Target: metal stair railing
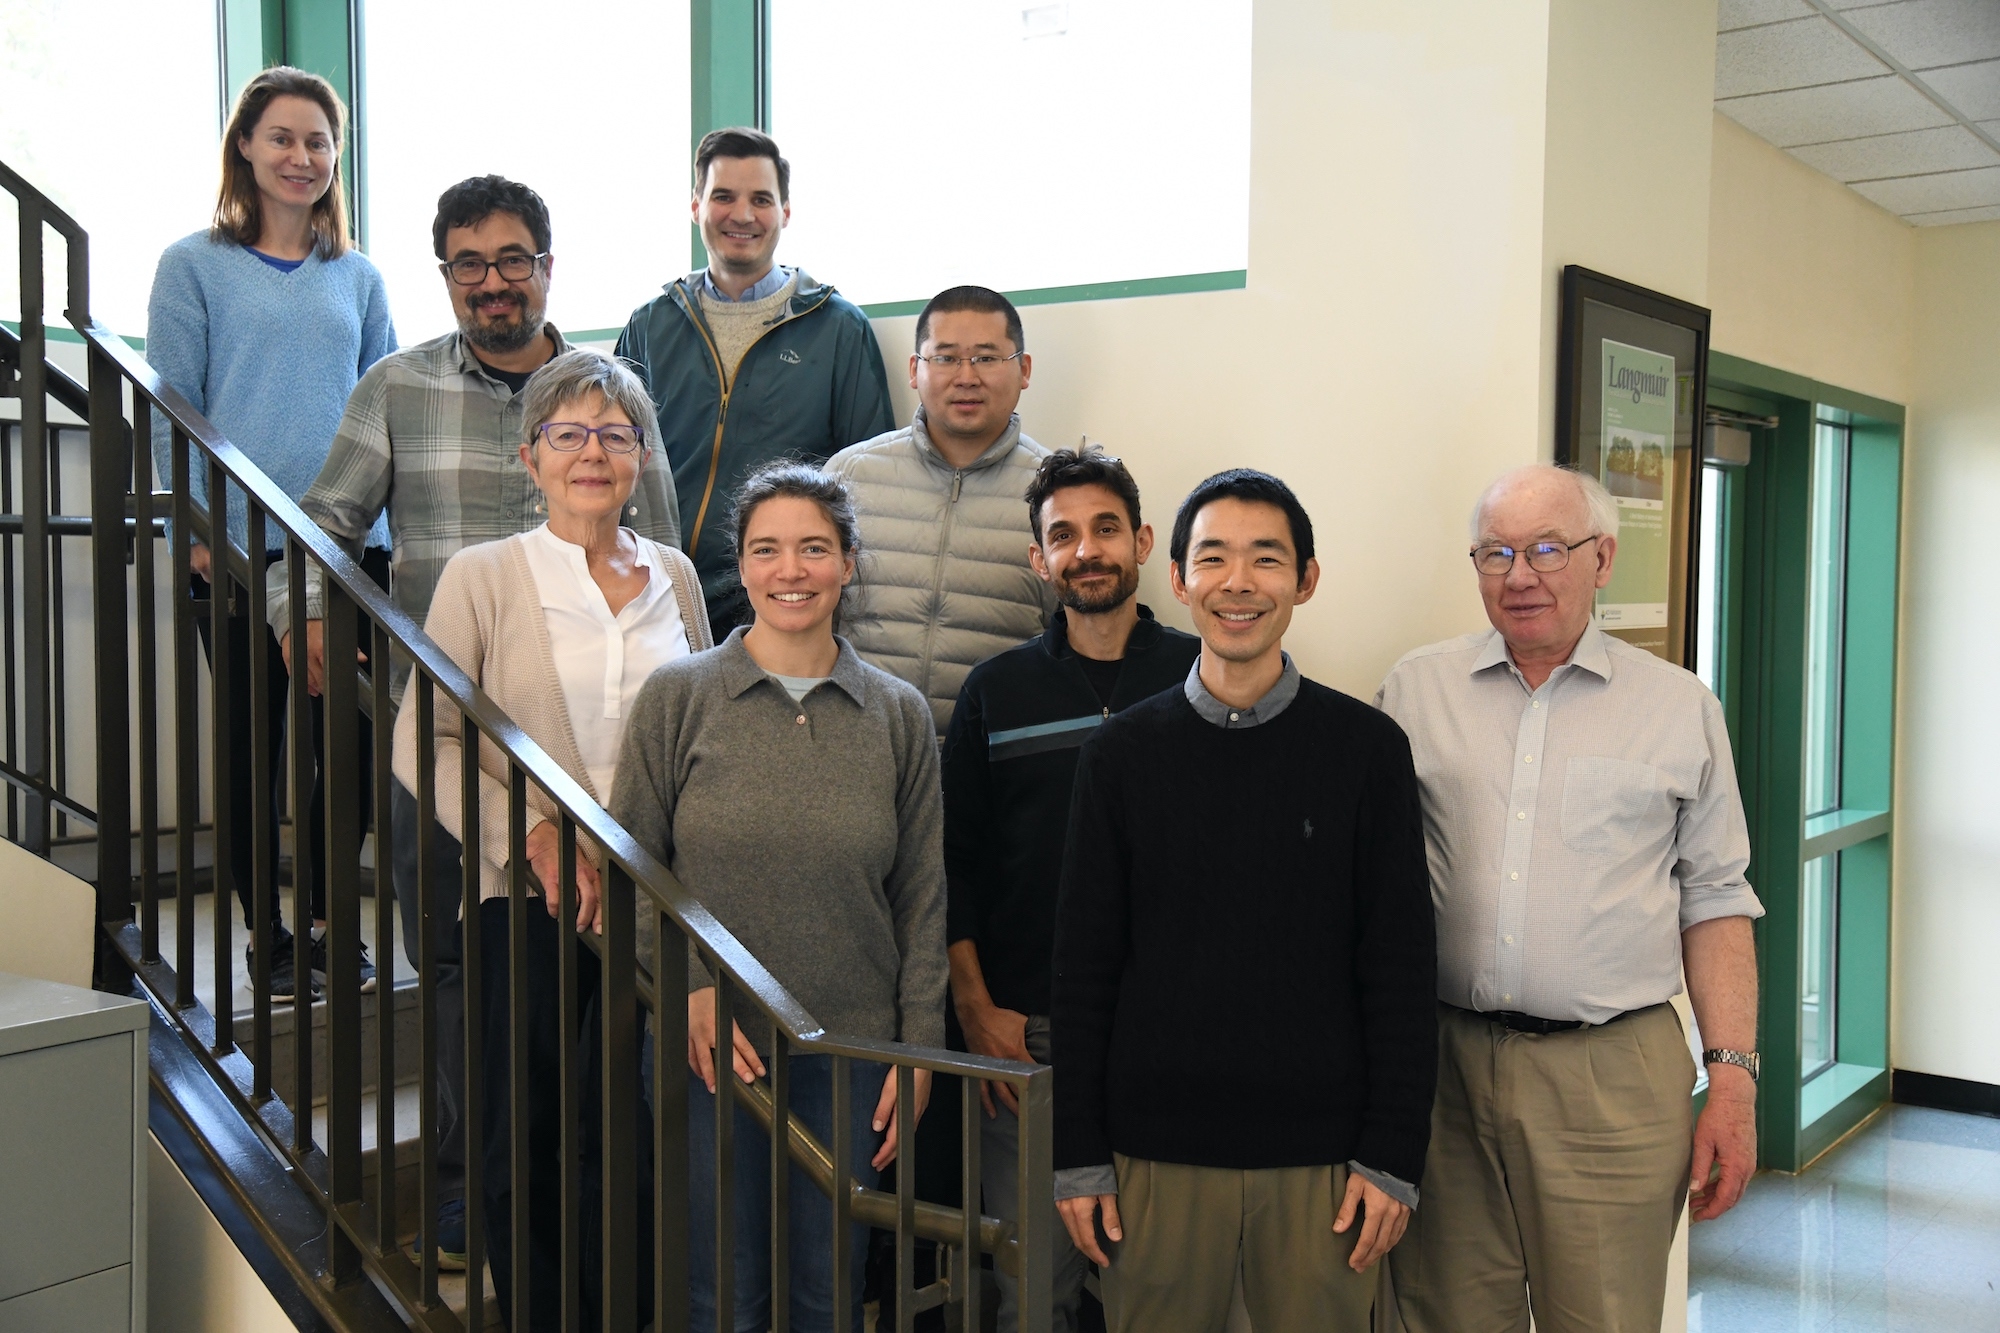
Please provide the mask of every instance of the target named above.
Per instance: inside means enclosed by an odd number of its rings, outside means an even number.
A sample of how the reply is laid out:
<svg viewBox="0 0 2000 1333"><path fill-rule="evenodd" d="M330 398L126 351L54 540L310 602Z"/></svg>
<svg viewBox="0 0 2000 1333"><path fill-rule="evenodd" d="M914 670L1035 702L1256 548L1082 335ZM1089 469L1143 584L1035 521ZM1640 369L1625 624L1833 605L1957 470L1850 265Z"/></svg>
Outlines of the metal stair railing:
<svg viewBox="0 0 2000 1333"><path fill-rule="evenodd" d="M954 1306L962 1329L979 1328L981 1253L1021 1281L1022 1328L1041 1333L1051 1317L1051 1074L1046 1068L825 1032L760 963L448 659L331 538L89 310L87 234L42 193L1 162L0 185L16 202L21 238L21 327L0 343L21 407L19 518L0 518L6 560L19 531L20 643L5 615L9 710L17 646L24 745L0 770L24 808L9 836L47 856L57 814L94 824L103 986L137 986L155 1007L155 1082L316 1309L335 1327L483 1328L482 1282L479 950L465 950L469 1271L462 1309L441 1301L434 1245L412 1260L398 1231L394 1024L381 1020L363 1042L361 814L359 726L372 728L376 865L390 865L391 660L411 670L403 706L417 708L419 829L436 817L435 721L441 708L462 718L463 910L469 920L480 902L478 753L490 745L506 761L509 862L512 1154L517 1180L527 1159L524 972L527 911L541 900L526 880L525 824L531 786L554 804L562 851L560 934L563 1328L581 1329L580 1162L586 1053L598 1056L602 1180L637 1180L643 1145L652 1151L652 1253L638 1253L639 1190L603 1189L602 1328L637 1329L647 1266L655 1329L685 1329L688 1268L687 1065L681 1058L690 948L716 979L717 1031L748 1007L774 1026L773 1075L716 1100L719 1212L726 1227L739 1157L728 1122L738 1102L770 1133L774 1333L787 1330L788 1161L799 1165L833 1211L834 1309L846 1308L852 1222L895 1232L897 1329L934 1306ZM309 865L301 838L293 864L294 921L310 921L310 880L324 879L328 930L326 1131L313 1136L310 986L296 987L292 1086L273 1088L269 980L274 828L267 653L251 651L248 681L236 681L221 650L202 683L194 617L207 614L219 646L236 600L257 643L267 631L266 536L282 539L292 628L302 634L308 573L323 584L326 661L349 663L361 649L374 669L326 673L326 863ZM1021 1103L1018 1224L916 1200L912 1169L898 1170L894 1194L862 1187L842 1169L855 1129L846 1073L856 1059L895 1069L899 1124L913 1123L915 1072L1011 1085ZM50 544L88 532L96 785L88 805L68 785L45 707L57 682ZM200 806L212 810L215 984L218 1011L234 994L229 767L252 763L252 1038L240 1047L232 1014L205 1010L195 995L195 846ZM436 947L456 919L433 911L426 855L418 933L418 1217L436 1218ZM88 423L91 501L88 522L51 512L50 450L25 446L49 436L51 400ZM49 363L43 306L45 226L67 245L67 320L84 342L88 381L80 386ZM821 1143L791 1112L787 1054L833 1057L832 1144ZM578 932L572 852L582 837L600 849L602 936ZM160 950L162 777L175 796L172 958ZM579 1022L579 964L587 949L601 965L597 1051L585 1052ZM964 1086L961 1176L968 1202L979 1194L980 1097ZM640 1144L639 1035L649 1022L656 1034L650 1145ZM375 945L386 966L395 946L396 908L384 883L373 896ZM227 745L227 700L238 689L251 696L249 755ZM199 603L190 593L190 538L210 546L216 591ZM310 746L289 747L294 829L312 783ZM170 625L153 623L158 552L169 519ZM937 1281L918 1289L912 1247L921 1238L947 1248ZM363 1170L364 1087L372 1065L378 1169ZM171 438L169 485L156 491L149 443L157 418ZM730 1324L732 1245L717 1246L718 1323ZM247 502L248 542L235 544L227 524L232 491ZM159 657L168 658L170 747L162 748ZM309 734L307 695L292 690L288 731ZM656 926L652 959L635 956L642 913ZM513 1236L524 1237L529 1190L514 1190ZM514 1307L527 1309L527 1263L514 1268ZM268 1156L245 1161L244 1127ZM218 1104L241 1119L213 1133ZM211 1081L198 1107L189 1069ZM207 502L193 500L193 476L206 478Z"/></svg>

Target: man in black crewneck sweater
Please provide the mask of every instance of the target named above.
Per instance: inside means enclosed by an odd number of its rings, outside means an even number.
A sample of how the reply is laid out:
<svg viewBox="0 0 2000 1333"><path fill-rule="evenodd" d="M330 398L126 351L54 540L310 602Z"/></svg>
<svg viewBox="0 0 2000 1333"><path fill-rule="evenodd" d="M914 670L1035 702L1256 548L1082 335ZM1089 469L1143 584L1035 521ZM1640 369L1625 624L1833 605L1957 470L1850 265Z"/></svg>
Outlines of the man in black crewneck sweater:
<svg viewBox="0 0 2000 1333"><path fill-rule="evenodd" d="M1239 469L1203 481L1180 507L1171 544L1173 592L1189 607L1204 647L1183 688L1157 695L1106 720L1080 754L1058 909L1052 1032L1060 1089L1055 1108L1056 1197L1076 1246L1100 1264L1112 1333L1221 1333L1240 1261L1247 1312L1259 1333L1367 1329L1376 1285L1369 1269L1403 1234L1423 1171L1436 1071L1435 942L1416 781L1408 742L1394 722L1361 702L1302 678L1281 645L1294 606L1310 598L1318 578L1309 517L1281 480Z"/></svg>

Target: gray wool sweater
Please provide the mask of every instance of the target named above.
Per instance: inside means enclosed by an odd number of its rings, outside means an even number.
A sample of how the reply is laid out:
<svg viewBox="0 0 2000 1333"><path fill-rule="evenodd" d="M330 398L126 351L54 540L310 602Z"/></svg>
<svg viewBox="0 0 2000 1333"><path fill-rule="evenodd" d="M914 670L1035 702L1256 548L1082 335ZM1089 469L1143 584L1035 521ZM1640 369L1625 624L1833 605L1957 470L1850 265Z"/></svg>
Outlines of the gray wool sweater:
<svg viewBox="0 0 2000 1333"><path fill-rule="evenodd" d="M798 703L749 656L740 627L714 649L669 663L651 677L638 696L626 731L609 812L832 1034L942 1046L947 972L941 788L931 711L917 689L864 662L844 639L831 677ZM738 1021L761 1053L771 1048L769 1023L745 1021L740 997ZM690 990L713 984L713 978L690 954Z"/></svg>

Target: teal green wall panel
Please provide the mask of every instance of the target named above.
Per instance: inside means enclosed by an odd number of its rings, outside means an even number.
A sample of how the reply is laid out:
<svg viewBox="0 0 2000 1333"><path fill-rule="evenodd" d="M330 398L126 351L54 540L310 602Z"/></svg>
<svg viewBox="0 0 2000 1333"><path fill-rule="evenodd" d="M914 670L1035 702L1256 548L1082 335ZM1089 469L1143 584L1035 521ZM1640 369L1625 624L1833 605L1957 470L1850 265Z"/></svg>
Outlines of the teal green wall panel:
<svg viewBox="0 0 2000 1333"><path fill-rule="evenodd" d="M1839 944L1837 1058L1842 1063L1881 1068L1889 1067L1888 1017L1891 839L1885 835L1840 852Z"/></svg>

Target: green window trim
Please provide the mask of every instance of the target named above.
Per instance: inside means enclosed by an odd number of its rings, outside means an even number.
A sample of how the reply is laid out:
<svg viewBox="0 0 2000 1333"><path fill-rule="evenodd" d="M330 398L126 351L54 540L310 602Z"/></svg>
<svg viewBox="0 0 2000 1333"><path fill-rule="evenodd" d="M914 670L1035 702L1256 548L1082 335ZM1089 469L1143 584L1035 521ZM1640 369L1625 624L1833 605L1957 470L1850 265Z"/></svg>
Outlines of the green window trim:
<svg viewBox="0 0 2000 1333"><path fill-rule="evenodd" d="M1709 404L1753 416L1778 418L1777 428L1757 430L1751 466L1730 477L1731 510L1723 547L1734 591L1722 618L1722 679L1753 846L1750 877L1768 911L1757 927L1760 980L1760 1045L1766 1054L1758 1117L1762 1164L1791 1172L1803 1168L1889 1100L1888 1003L1896 637L1903 406L1721 353L1711 353ZM1851 429L1841 647L1841 803L1836 809L1808 821L1804 809L1806 607L1813 436L1825 407L1845 413ZM1806 864L1825 856L1838 856L1834 1061L1808 1081L1801 1067L1802 896Z"/></svg>

